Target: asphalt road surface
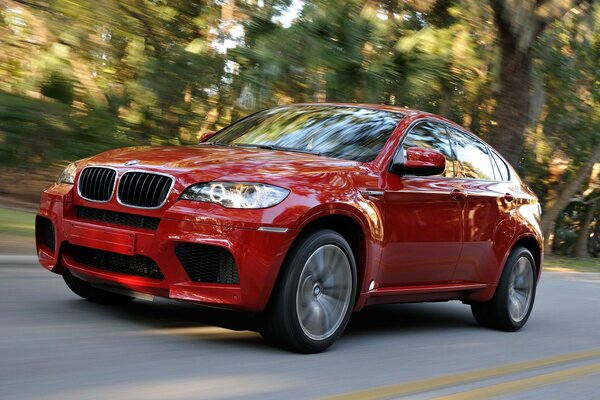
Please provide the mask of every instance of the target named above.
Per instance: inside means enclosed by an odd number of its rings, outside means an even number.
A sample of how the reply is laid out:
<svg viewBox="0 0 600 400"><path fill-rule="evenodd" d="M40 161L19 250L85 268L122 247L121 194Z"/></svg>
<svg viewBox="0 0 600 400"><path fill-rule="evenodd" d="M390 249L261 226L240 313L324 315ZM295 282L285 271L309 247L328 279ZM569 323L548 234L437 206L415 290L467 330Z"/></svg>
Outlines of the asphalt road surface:
<svg viewBox="0 0 600 400"><path fill-rule="evenodd" d="M60 278L31 263L0 264L0 399L232 399L236 398L287 399L320 398L338 395L340 399L385 398L439 398L474 399L491 397L525 399L600 399L600 275L544 273L531 319L522 331L515 333L504 333L477 327L468 308L458 302L372 307L354 315L345 334L328 352L316 355L297 355L270 347L255 333L248 330L254 324L250 315L210 310L171 301L138 301L120 308L97 305L80 299L70 292Z"/></svg>

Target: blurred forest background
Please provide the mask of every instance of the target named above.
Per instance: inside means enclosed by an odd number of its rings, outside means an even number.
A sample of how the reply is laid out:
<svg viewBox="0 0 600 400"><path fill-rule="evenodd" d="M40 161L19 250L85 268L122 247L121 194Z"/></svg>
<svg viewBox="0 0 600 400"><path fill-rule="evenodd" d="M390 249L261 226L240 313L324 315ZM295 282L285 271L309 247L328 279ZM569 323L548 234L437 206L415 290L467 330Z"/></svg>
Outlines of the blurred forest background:
<svg viewBox="0 0 600 400"><path fill-rule="evenodd" d="M144 144L192 144L203 131L218 129L258 109L295 102L343 101L400 105L437 113L460 123L491 143L513 164L541 198L548 251L564 255L600 257L600 1L567 0L119 0L80 1L75 0L0 0L0 198L36 202L39 191L55 178L66 163L113 147Z"/></svg>

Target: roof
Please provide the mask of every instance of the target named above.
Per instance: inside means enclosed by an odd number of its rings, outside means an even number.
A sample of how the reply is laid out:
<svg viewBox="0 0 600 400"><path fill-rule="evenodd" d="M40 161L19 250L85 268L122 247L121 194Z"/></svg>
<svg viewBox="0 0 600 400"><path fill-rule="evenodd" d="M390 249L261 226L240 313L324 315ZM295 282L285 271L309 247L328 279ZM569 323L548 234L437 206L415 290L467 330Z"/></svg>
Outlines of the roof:
<svg viewBox="0 0 600 400"><path fill-rule="evenodd" d="M325 102L321 103L317 102L311 103L295 103L287 104L287 106L327 106L354 107L402 113L407 116L422 118L432 117L441 120L462 130L470 133L478 137L478 136L468 130L459 124L440 115L420 110L396 106L376 104L360 103Z"/></svg>
<svg viewBox="0 0 600 400"><path fill-rule="evenodd" d="M376 104L362 103L352 103L330 102L311 102L309 103L292 103L286 105L293 106L330 106L353 107L364 108L380 110L396 112L400 112L406 114L416 114L425 113L422 111L396 106Z"/></svg>

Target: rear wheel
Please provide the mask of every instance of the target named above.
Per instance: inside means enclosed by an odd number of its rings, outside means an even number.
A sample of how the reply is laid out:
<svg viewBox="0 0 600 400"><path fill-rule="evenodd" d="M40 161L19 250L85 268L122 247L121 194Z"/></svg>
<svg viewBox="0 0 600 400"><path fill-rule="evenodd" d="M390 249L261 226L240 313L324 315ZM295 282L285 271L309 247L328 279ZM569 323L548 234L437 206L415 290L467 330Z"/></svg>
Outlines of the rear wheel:
<svg viewBox="0 0 600 400"><path fill-rule="evenodd" d="M319 230L309 235L294 247L281 271L281 279L273 294L273 299L267 313L267 320L263 336L269 341L301 353L316 353L324 350L334 343L344 330L350 317L355 299L356 277L356 267L352 250L344 238L333 230Z"/></svg>
<svg viewBox="0 0 600 400"><path fill-rule="evenodd" d="M525 325L531 313L536 293L535 262L528 249L521 247L516 247L511 253L508 258L494 297L490 301L483 303L476 303L471 305L473 315L479 324L485 326L507 331L516 331Z"/></svg>
<svg viewBox="0 0 600 400"><path fill-rule="evenodd" d="M80 279L68 273L62 276L67 285L74 293L83 298L90 301L103 304L119 304L131 302L135 298L100 289L91 285L91 284Z"/></svg>

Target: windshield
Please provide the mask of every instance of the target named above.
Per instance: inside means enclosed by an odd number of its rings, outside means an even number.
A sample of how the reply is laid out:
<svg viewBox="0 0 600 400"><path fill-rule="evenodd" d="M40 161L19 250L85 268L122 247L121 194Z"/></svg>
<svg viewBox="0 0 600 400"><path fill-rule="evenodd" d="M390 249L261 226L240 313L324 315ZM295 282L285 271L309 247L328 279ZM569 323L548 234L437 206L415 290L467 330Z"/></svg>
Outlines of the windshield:
<svg viewBox="0 0 600 400"><path fill-rule="evenodd" d="M288 106L262 111L251 115L223 129L205 143L250 147L266 148L278 150L296 151L364 162L373 161L403 116L401 113L348 106Z"/></svg>

